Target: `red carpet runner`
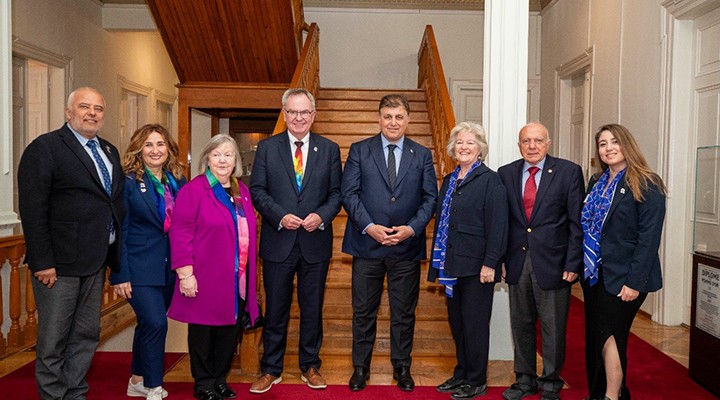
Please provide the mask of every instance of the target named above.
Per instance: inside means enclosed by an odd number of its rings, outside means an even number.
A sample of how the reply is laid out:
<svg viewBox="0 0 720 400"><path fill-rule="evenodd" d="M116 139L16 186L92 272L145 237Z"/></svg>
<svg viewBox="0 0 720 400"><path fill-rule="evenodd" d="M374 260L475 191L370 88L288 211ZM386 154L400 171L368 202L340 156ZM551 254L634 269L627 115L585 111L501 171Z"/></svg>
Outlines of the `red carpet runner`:
<svg viewBox="0 0 720 400"><path fill-rule="evenodd" d="M629 368L628 385L635 400L673 399L711 400L716 398L689 379L687 369L637 337L631 334L628 349ZM438 400L447 400L451 395L438 393L431 387L419 387L413 392L402 392L393 386L370 386L359 392L351 392L346 385L332 385L321 391L312 390L303 385L285 384L276 385L267 393L260 395L248 394L249 384L231 384L241 399L274 400L403 400L407 399ZM587 394L584 361L584 315L582 302L573 298L568 326L567 345L567 358L563 376L569 386L560 393L564 400L582 400ZM130 354L99 352L95 357L88 379L90 384L88 399L117 400L129 400L125 393L129 372ZM34 400L38 398L34 381L34 363L30 363L0 379L0 399ZM170 395L167 400L192 400L192 383L164 383ZM183 355L169 352L166 356L166 368L171 369ZM493 387L483 399L501 399L501 393L505 388ZM528 400L539 400L540 394L524 398Z"/></svg>

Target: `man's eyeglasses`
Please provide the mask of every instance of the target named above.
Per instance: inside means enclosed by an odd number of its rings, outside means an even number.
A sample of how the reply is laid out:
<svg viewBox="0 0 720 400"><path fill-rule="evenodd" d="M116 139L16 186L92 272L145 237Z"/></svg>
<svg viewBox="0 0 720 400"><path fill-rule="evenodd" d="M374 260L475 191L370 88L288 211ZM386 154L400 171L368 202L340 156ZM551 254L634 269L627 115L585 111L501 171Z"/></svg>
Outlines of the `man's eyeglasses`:
<svg viewBox="0 0 720 400"><path fill-rule="evenodd" d="M302 119L306 119L316 111L305 110L301 111L300 111L284 109L288 116L292 118L296 118L299 115Z"/></svg>

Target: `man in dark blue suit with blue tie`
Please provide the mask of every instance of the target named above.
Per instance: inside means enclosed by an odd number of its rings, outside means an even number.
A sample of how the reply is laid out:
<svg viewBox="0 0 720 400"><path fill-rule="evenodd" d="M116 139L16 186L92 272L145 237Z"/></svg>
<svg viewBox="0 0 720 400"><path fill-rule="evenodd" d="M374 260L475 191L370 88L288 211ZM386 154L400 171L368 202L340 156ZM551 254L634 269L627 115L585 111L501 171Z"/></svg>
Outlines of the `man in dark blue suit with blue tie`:
<svg viewBox="0 0 720 400"><path fill-rule="evenodd" d="M259 143L251 178L250 189L254 206L262 216L262 225L259 256L263 259L263 279L266 295L266 324L263 331L264 352L261 362L261 377L251 385L250 393L264 393L281 380L294 278L297 274L297 295L300 311L299 365L302 372L301 378L311 389L324 389L327 384L319 372L321 361L319 356L323 335L322 312L325 284L332 252L333 235L332 221L340 210L341 163L339 145L310 131L315 115L315 100L310 92L302 88L291 88L282 97L283 113L288 129Z"/></svg>
<svg viewBox="0 0 720 400"><path fill-rule="evenodd" d="M557 400L564 383L560 376L565 358L565 336L572 284L582 269L582 242L583 234L579 219L585 189L580 165L547 155L551 143L547 129L541 123L529 123L520 130L518 146L523 158L497 169L507 190L510 213L508 247L505 259L506 274L505 279L509 286L509 296L516 382L502 394L505 400L518 400L542 390L542 400ZM539 377L536 371L536 326L538 319L541 325L543 370Z"/></svg>
<svg viewBox="0 0 720 400"><path fill-rule="evenodd" d="M35 365L36 382L40 399L85 399L89 388L86 376L99 341L102 296L107 266L117 272L120 265L121 222L124 216L123 190L124 178L118 151L113 145L98 136L104 122L105 100L96 89L82 87L69 94L65 115L67 123L57 130L39 136L27 146L20 161L18 173L19 208L27 248L26 261L33 274L32 284L38 315L37 359Z"/></svg>
<svg viewBox="0 0 720 400"><path fill-rule="evenodd" d="M346 161L342 184L342 201L349 218L346 227L342 250L353 256L352 277L353 331L353 358L354 372L349 382L350 389L356 391L364 388L369 377L369 370L376 333L376 319L386 274L391 313L391 359L394 369L393 376L401 390L412 391L415 386L410 371L416 307L419 293L420 261L426 258L426 246L425 229L434 212L437 195L437 182L431 153L428 149L404 136L410 120L410 107L405 95L391 94L381 98L379 109L380 134L353 144Z"/></svg>

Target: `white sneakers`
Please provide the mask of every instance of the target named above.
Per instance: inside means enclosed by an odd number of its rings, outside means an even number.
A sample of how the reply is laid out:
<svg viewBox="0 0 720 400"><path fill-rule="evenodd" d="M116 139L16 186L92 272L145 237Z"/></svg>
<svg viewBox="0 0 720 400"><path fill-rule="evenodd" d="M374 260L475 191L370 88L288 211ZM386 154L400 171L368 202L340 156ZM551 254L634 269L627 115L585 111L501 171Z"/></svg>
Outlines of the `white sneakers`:
<svg viewBox="0 0 720 400"><path fill-rule="evenodd" d="M167 396L167 392L161 387L163 386L158 386L156 387L148 389L148 393L146 397L146 400L162 400L164 396Z"/></svg>
<svg viewBox="0 0 720 400"><path fill-rule="evenodd" d="M144 397L151 400L162 400L168 396L168 392L160 386L153 388L148 388L144 386L143 382L140 382L133 384L131 378L128 383L127 390L127 396L132 397Z"/></svg>

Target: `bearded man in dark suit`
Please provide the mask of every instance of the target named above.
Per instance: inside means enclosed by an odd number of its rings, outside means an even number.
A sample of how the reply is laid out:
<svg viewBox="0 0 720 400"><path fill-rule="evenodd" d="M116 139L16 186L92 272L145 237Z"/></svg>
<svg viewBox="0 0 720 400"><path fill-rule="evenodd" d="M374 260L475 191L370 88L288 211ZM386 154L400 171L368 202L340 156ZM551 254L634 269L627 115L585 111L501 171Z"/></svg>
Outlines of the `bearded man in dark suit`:
<svg viewBox="0 0 720 400"><path fill-rule="evenodd" d="M119 269L120 230L124 212L122 193L124 178L117 149L107 141L97 136L103 125L105 113L105 99L95 89L84 87L74 91L69 95L65 114L67 123L58 130L40 136L28 145L21 158L18 173L19 209L27 248L26 261L35 278L32 283L38 314L38 328L36 370L36 381L40 399L84 399L89 387L85 377L99 341L102 292L107 265L115 272Z"/></svg>

